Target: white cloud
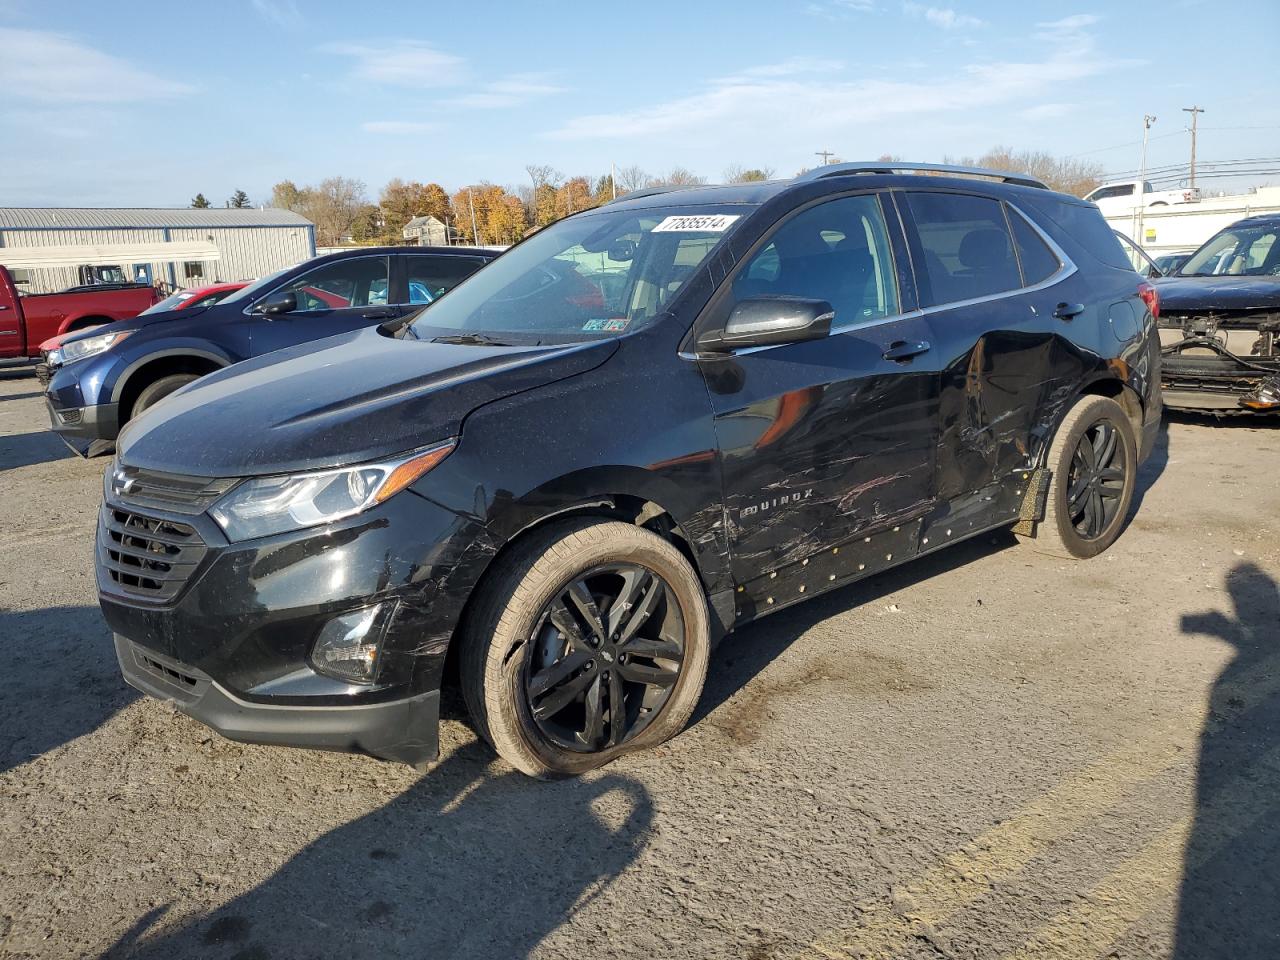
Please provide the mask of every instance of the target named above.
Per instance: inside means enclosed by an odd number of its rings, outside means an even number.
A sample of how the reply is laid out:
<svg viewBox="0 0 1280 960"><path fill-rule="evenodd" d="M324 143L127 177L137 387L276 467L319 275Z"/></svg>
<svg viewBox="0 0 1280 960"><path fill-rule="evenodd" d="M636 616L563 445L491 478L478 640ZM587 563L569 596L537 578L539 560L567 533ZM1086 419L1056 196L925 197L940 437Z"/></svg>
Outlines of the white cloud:
<svg viewBox="0 0 1280 960"><path fill-rule="evenodd" d="M805 12L811 15L834 21L849 19L853 16L871 12L876 9L875 0L825 0L825 2L811 2L806 5Z"/></svg>
<svg viewBox="0 0 1280 960"><path fill-rule="evenodd" d="M482 85L477 91L447 100L448 105L465 109L491 109L517 106L537 98L564 92L564 88L553 83L548 75L528 73L511 75Z"/></svg>
<svg viewBox="0 0 1280 960"><path fill-rule="evenodd" d="M400 40L378 43L333 43L322 46L319 52L329 55L348 58L352 61L350 77L355 81L417 89L447 87L459 84L461 71L465 70L465 59L442 52L426 42L411 40Z"/></svg>
<svg viewBox="0 0 1280 960"><path fill-rule="evenodd" d="M0 27L0 88L7 102L24 101L79 103L123 103L166 99L184 96L195 91L191 86L147 72L122 59L92 48L67 35L46 31Z"/></svg>
<svg viewBox="0 0 1280 960"><path fill-rule="evenodd" d="M702 90L683 97L620 112L575 116L545 135L550 139L563 141L600 140L638 141L648 137L680 133L691 136L712 128L722 139L767 130L778 140L808 137L828 138L892 118L915 116L951 121L987 107L1016 108L1026 102L1031 108L1048 93L1061 95L1066 84L1129 66L1134 62L1096 56L1086 37L1058 46L1043 60L981 62L925 80L849 79L825 75L820 77L752 76L745 71L736 76L708 81Z"/></svg>
<svg viewBox="0 0 1280 960"><path fill-rule="evenodd" d="M1058 118L1077 111L1076 104L1048 102L1031 106L1020 111L1019 116L1028 120L1041 120Z"/></svg>
<svg viewBox="0 0 1280 960"><path fill-rule="evenodd" d="M932 25L944 30L953 30L977 27L983 25L983 21L970 15L958 12L952 8L933 7L913 2L905 2L902 9L907 15L924 20Z"/></svg>
<svg viewBox="0 0 1280 960"><path fill-rule="evenodd" d="M740 72L737 76L754 78L783 77L809 73L826 73L844 69L844 63L838 60L803 57L792 57L787 60L771 64L766 64L748 68Z"/></svg>
<svg viewBox="0 0 1280 960"><path fill-rule="evenodd" d="M412 135L432 132L439 129L439 125L431 123L410 121L387 120L385 121L370 121L362 123L361 128L366 132L376 134L401 135Z"/></svg>
<svg viewBox="0 0 1280 960"><path fill-rule="evenodd" d="M564 88L554 83L550 75L541 73L517 73L484 82L474 82L472 69L464 58L440 51L428 43L416 40L401 40L390 42L332 43L319 48L322 54L350 59L349 81L419 90L456 88L469 83L473 88L469 92L457 94L440 101L443 106L462 109L495 109L517 106L534 99L562 92Z"/></svg>
<svg viewBox="0 0 1280 960"><path fill-rule="evenodd" d="M1038 23L1037 27L1043 31L1056 33L1071 32L1076 32L1096 24L1101 20L1100 16L1092 14L1076 14L1054 21Z"/></svg>
<svg viewBox="0 0 1280 960"><path fill-rule="evenodd" d="M252 0L252 5L256 12L265 19L283 28L292 28L300 26L304 21L302 14L295 0Z"/></svg>

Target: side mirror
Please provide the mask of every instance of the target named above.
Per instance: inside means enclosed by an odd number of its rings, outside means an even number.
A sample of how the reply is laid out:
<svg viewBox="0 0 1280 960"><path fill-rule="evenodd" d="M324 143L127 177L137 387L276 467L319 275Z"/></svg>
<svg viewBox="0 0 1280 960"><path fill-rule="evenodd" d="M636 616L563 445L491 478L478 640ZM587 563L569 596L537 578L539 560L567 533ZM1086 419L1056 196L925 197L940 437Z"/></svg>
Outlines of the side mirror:
<svg viewBox="0 0 1280 960"><path fill-rule="evenodd" d="M1165 275L1153 262L1147 272L1147 277L1152 279L1161 277Z"/></svg>
<svg viewBox="0 0 1280 960"><path fill-rule="evenodd" d="M710 331L700 337L698 345L702 349L714 352L726 352L740 348L781 344L820 339L828 336L835 318L835 310L828 301L786 296L765 296L740 301L733 309L723 330Z"/></svg>
<svg viewBox="0 0 1280 960"><path fill-rule="evenodd" d="M297 308L297 299L296 294L291 292L281 292L273 294L257 305L254 312L270 316L294 312Z"/></svg>

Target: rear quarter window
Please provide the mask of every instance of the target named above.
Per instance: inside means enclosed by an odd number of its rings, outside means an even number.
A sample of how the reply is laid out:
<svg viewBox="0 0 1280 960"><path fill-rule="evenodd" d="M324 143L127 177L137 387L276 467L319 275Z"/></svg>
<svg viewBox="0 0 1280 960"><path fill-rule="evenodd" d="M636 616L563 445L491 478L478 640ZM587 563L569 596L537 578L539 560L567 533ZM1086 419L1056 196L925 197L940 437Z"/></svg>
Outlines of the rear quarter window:
<svg viewBox="0 0 1280 960"><path fill-rule="evenodd" d="M1035 211L1050 220L1101 263L1114 268L1132 271L1133 266L1118 240L1098 209L1091 204L1067 202L1046 197L1027 199Z"/></svg>

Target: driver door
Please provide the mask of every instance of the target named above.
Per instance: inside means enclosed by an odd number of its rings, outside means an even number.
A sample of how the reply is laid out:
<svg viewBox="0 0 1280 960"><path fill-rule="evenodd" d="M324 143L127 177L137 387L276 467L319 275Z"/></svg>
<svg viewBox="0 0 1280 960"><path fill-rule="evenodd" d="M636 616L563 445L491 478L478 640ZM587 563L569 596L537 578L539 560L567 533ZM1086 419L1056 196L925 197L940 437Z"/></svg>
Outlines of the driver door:
<svg viewBox="0 0 1280 960"><path fill-rule="evenodd" d="M388 256L383 255L348 258L323 264L287 282L262 299L275 299L284 294L293 294L297 307L286 313L257 316L251 335L251 349L254 356L302 343L378 324L397 315L399 311L388 304L390 285Z"/></svg>
<svg viewBox="0 0 1280 960"><path fill-rule="evenodd" d="M891 201L871 192L830 200L803 210L781 223L740 266L728 291L711 306L711 323L722 322L737 302L754 297L791 296L828 301L836 310L831 334L822 339L754 348L699 360L709 389L722 458L726 522L730 531L733 572L748 600L773 604L799 599L800 592L822 590L847 577L870 573L918 551L919 518L933 506L939 372L928 321L911 311L910 292L901 291L895 261L906 262L905 247Z"/></svg>

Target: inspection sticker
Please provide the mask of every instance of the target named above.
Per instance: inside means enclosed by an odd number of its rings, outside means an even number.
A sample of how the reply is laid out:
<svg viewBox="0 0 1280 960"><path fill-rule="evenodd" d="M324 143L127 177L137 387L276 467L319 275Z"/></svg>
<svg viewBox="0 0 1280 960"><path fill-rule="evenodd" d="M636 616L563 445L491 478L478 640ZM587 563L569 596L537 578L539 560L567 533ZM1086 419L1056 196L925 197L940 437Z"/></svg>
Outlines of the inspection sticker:
<svg viewBox="0 0 1280 960"><path fill-rule="evenodd" d="M740 215L686 215L684 216L670 216L654 227L652 232L724 232L738 219Z"/></svg>
<svg viewBox="0 0 1280 960"><path fill-rule="evenodd" d="M629 324L628 318L613 318L611 319L591 319L586 321L583 325L582 330L592 332L621 332L625 330Z"/></svg>

